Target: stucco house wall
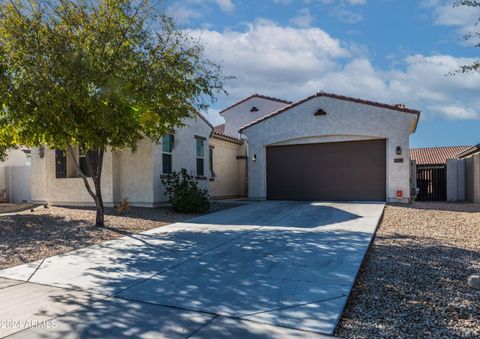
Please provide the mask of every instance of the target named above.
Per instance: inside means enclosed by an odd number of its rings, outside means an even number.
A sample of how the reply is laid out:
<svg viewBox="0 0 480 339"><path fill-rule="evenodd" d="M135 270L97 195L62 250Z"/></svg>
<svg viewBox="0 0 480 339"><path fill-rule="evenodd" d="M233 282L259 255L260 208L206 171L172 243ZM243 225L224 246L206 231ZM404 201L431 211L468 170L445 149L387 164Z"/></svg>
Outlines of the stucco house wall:
<svg viewBox="0 0 480 339"><path fill-rule="evenodd" d="M174 134L174 144L172 152L172 166L173 170L179 172L182 168L186 168L190 173L196 175L196 136L200 137L205 139L204 146L204 170L205 178L198 178L199 187L209 190L209 183L208 179L211 175L209 169L209 153L208 149L209 145L208 141L212 133L213 127L200 117L188 119L184 122L185 126L175 129ZM161 142L157 145L153 145L153 175L152 179L153 185L153 198L154 203L166 202L169 198L163 193L165 192L163 184L161 183L162 167L162 146Z"/></svg>
<svg viewBox="0 0 480 339"><path fill-rule="evenodd" d="M386 156L387 162L387 201L399 201L396 197L396 192L401 189L404 198L399 200L406 202L410 197L410 164L408 152L409 146L409 135L413 132L417 117L413 114L322 96L316 96L281 113L268 118L243 130L244 135L248 141L249 154L248 165L248 172L249 178L248 187L249 197L266 199L266 147L270 145L295 144L346 141L373 139L386 139L387 152ZM313 116L320 107L328 114L324 116ZM396 155L396 146L401 146L403 152L401 156ZM403 163L394 163L394 158L403 158ZM256 153L256 161L251 160Z"/></svg>
<svg viewBox="0 0 480 339"><path fill-rule="evenodd" d="M132 206L153 207L169 199L164 194L164 188L161 182L162 166L162 145L154 143L148 139L144 139L139 143L136 151L107 151L104 156L101 185L103 198L105 206L113 206L126 198ZM94 206L94 201L86 190L82 177L56 178L55 171L55 151L45 147L43 159L37 147L32 152L32 201L60 205L85 206ZM172 154L173 170L179 171L182 167L194 173L196 169L196 135L205 138L204 146L205 158L205 175L210 175L208 168L208 139L212 132L212 126L201 118L192 118L185 121L185 126L178 128L174 131L175 137L174 148ZM67 154L67 171L70 176L76 176L73 161ZM208 178L200 181L200 186L209 189ZM92 186L93 182L89 179Z"/></svg>
<svg viewBox="0 0 480 339"><path fill-rule="evenodd" d="M32 201L40 203L45 203L63 205L93 206L94 202L86 189L82 178L78 177L66 178L56 178L55 169L55 151L47 148L44 149L44 154L43 159L40 155L38 148L32 148L32 172L31 176L32 188ZM112 166L113 152L106 152L104 156L104 160L102 172L102 180L101 184L102 190L102 194L105 206L113 206L113 185ZM67 167L71 166L72 160L68 166L69 161L67 156ZM89 179L92 187L93 187L93 180Z"/></svg>
<svg viewBox="0 0 480 339"><path fill-rule="evenodd" d="M144 139L139 143L136 152L126 151L114 152L117 159L114 171L118 172L116 184L119 188L115 202L123 201L125 199L135 206L150 206L153 201L154 192L152 183L153 167L152 150L154 146L152 142L148 139Z"/></svg>
<svg viewBox="0 0 480 339"><path fill-rule="evenodd" d="M225 120L225 134L235 137L240 137L239 129L246 124L284 107L288 105L288 103L269 99L262 97L253 96L248 99L235 106L228 108L221 112L221 114ZM259 110L255 112L250 112L251 108L255 107Z"/></svg>
<svg viewBox="0 0 480 339"><path fill-rule="evenodd" d="M215 176L210 183L211 192L211 196L217 198L237 197L246 195L246 145L239 141L230 141L225 138L214 135L210 140L209 144L213 149L213 167Z"/></svg>

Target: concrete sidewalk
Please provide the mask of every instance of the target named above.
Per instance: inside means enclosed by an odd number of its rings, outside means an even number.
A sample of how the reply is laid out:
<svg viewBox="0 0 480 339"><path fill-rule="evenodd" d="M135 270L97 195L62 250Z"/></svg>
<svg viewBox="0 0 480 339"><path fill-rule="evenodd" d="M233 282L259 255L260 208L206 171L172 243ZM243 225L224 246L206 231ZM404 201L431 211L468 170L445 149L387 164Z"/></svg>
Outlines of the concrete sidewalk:
<svg viewBox="0 0 480 339"><path fill-rule="evenodd" d="M383 211L384 203L333 203L273 202L267 201L227 210L86 248L32 263L0 271L0 303L7 306L0 309L0 319L21 320L25 322L14 329L0 328L0 335L64 337L83 338L95 336L108 337L220 337L224 336L269 338L302 337L319 337L333 333L361 263ZM28 328L28 320L52 320L43 327Z"/></svg>

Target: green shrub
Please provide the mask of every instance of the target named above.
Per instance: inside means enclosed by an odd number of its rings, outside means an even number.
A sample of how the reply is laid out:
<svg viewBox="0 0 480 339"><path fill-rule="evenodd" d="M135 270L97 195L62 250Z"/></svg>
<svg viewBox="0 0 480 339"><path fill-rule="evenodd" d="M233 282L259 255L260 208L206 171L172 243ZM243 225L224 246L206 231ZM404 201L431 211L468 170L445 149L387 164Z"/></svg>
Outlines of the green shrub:
<svg viewBox="0 0 480 339"><path fill-rule="evenodd" d="M203 213L208 211L210 207L210 203L208 199L208 191L205 189L198 188L198 183L195 179L195 177L189 174L186 169L182 169L179 173L173 172L168 179L161 180L166 189L165 194L169 196L169 201L175 211L183 213Z"/></svg>

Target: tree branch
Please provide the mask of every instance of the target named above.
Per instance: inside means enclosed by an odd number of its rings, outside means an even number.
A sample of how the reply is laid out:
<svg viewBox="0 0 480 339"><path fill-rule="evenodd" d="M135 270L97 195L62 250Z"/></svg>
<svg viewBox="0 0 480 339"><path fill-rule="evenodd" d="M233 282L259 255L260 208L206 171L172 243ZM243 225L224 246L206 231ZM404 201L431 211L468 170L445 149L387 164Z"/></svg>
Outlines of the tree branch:
<svg viewBox="0 0 480 339"><path fill-rule="evenodd" d="M76 169L83 181L88 192L97 204L98 204L98 198L91 188L89 182L88 183L88 178L81 170L77 158L76 160L76 155L71 145L68 145L68 150L73 160Z"/></svg>

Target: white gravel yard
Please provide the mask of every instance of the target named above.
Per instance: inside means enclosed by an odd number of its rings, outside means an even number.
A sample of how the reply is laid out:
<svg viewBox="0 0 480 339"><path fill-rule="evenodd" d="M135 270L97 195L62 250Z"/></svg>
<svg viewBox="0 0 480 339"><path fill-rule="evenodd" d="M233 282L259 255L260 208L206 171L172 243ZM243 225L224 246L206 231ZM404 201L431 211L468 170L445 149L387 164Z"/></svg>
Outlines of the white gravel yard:
<svg viewBox="0 0 480 339"><path fill-rule="evenodd" d="M480 338L480 291L467 286L468 275L480 271L480 206L471 204L429 203L418 202L410 205L388 205L374 241L366 257L336 333L338 336L349 338L403 338L407 337Z"/></svg>
<svg viewBox="0 0 480 339"><path fill-rule="evenodd" d="M186 214L176 213L170 207L156 208L131 208L121 214L114 208L106 208L105 222L106 227L94 227L95 217L95 210L90 208L49 207L24 205L0 204L0 213L9 213L0 216L0 269L14 266L74 250L101 242L121 237L131 233L136 233L192 218L199 214ZM209 213L239 206L239 204L224 202L213 202Z"/></svg>

